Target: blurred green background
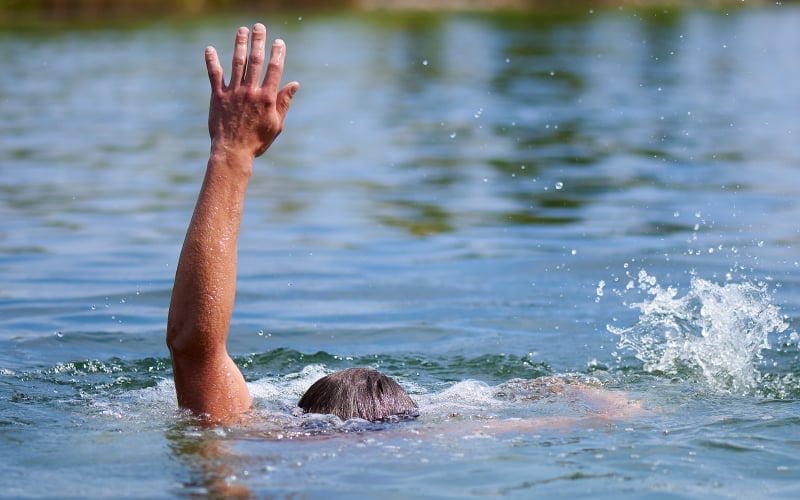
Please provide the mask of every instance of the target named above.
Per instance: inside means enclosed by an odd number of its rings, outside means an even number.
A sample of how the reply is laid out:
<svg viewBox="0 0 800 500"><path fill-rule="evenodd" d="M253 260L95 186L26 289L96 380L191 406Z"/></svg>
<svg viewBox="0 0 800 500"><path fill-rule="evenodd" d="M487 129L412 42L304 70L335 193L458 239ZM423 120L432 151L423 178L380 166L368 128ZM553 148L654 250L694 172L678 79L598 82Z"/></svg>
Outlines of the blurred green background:
<svg viewBox="0 0 800 500"><path fill-rule="evenodd" d="M626 6L643 8L686 7L718 8L723 7L774 4L775 0L707 0L698 2L686 0L458 0L0 0L0 27L34 26L43 23L69 24L78 23L89 24L100 21L133 21L158 17L192 17L234 12L307 11L329 11L347 9L380 10L538 10L557 11L592 8L620 8Z"/></svg>

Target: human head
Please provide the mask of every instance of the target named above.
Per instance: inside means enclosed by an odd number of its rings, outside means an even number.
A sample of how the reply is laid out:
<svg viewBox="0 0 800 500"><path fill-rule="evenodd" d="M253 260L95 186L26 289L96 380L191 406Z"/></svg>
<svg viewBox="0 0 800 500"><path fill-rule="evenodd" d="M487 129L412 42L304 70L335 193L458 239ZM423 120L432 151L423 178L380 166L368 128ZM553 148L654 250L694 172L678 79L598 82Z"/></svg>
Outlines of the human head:
<svg viewBox="0 0 800 500"><path fill-rule="evenodd" d="M297 405L307 413L333 414L344 420L352 418L359 418L373 422L386 420L393 416L405 417L416 416L417 405L395 380L375 370L366 368L349 368L326 376L318 380L307 390Z"/></svg>

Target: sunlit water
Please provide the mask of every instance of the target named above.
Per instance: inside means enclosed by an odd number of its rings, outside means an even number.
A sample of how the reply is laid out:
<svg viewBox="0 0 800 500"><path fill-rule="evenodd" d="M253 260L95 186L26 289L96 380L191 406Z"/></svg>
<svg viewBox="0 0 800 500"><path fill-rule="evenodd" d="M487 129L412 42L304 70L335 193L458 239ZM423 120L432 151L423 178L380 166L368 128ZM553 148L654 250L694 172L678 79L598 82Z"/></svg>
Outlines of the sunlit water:
<svg viewBox="0 0 800 500"><path fill-rule="evenodd" d="M796 329L799 318L800 112L800 9L787 4L760 9L725 11L588 11L565 17L464 15L284 16L264 20L288 45L287 77L302 82L283 135L257 167L249 190L241 244L239 291L229 347L250 383L257 405L249 424L206 430L177 412L163 332L175 262L205 166L207 85L202 54L213 43L228 60L233 29L251 18L102 30L0 33L0 215L0 442L0 495L147 497L230 495L319 497L666 495L697 497L792 497L800 494L800 380ZM420 419L372 429L356 422L308 421L294 414L297 397L320 375L352 365L371 365L397 378L421 405ZM524 380L548 375L582 379L626 394L650 412L645 416L605 421L581 398L528 397ZM583 421L503 434L474 433L467 423L561 416Z"/></svg>

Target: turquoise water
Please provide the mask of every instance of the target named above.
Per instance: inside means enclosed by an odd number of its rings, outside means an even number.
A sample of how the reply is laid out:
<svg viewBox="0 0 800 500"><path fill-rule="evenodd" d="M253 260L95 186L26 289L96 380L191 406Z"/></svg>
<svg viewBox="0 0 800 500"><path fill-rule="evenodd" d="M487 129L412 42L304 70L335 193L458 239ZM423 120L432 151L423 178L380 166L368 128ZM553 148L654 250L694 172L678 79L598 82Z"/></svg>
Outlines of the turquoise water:
<svg viewBox="0 0 800 500"><path fill-rule="evenodd" d="M248 195L240 249L239 290L229 346L256 395L256 414L251 424L206 430L177 413L163 333L175 263L205 165L207 87L202 48L213 43L228 60L234 27L256 19L232 18L184 24L164 22L134 28L0 33L0 217L0 391L0 496L178 497L182 496L417 497L514 496L796 497L800 492L800 391L797 329L800 313L798 234L800 179L799 9L791 4L730 11L587 11L567 16L479 15L313 15L262 19L288 46L287 77L302 82L283 135L257 166ZM421 419L374 432L318 422L317 438L297 439L293 405L306 387L324 373L354 365L372 365L397 378L421 404ZM518 380L547 376L588 378L643 405L647 416L600 420L586 401L508 396ZM466 423L544 417L585 418L580 422L488 435L471 432Z"/></svg>

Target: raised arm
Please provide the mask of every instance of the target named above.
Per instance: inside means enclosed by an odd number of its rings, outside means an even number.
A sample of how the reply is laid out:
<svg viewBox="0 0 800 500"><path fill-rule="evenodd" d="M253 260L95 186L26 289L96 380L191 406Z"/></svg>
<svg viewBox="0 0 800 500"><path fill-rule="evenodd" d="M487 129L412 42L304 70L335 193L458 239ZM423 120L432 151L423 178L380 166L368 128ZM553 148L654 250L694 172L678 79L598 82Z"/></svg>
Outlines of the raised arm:
<svg viewBox="0 0 800 500"><path fill-rule="evenodd" d="M213 47L206 48L205 56L211 90L208 124L211 140L210 155L201 189L179 258L167 322L167 344L170 351L179 406L218 421L238 415L250 407L251 401L243 376L228 354L226 344L236 291L237 243L246 188L251 174L254 158L264 153L280 133L292 98L300 84L293 82L279 89L284 64L285 48L283 41L277 39L272 45L265 77L261 80L265 56L266 29L261 23L253 27L250 51L248 56L248 28L239 28L236 35L230 82L226 85L217 53Z"/></svg>

